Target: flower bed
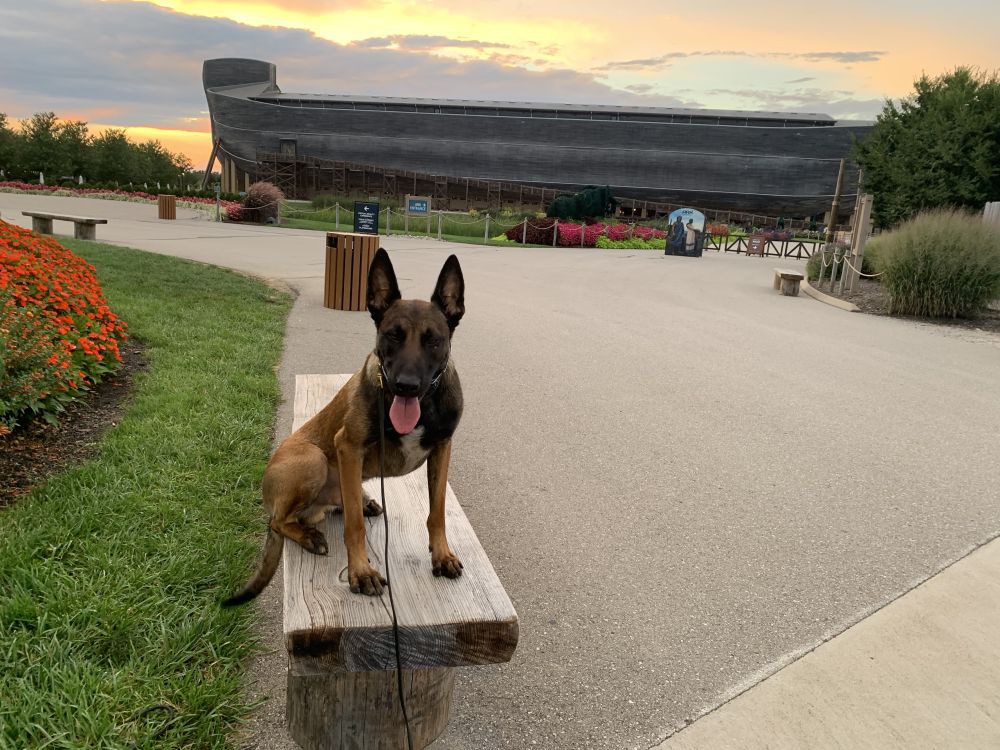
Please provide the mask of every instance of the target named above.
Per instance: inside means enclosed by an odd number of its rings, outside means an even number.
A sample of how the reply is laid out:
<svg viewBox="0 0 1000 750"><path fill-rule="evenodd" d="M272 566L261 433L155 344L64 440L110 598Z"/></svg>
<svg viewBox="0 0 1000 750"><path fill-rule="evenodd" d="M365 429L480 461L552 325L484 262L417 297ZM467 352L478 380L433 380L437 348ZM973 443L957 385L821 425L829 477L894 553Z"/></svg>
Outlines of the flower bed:
<svg viewBox="0 0 1000 750"><path fill-rule="evenodd" d="M564 247L577 247L581 246L597 248L599 237L615 242L621 242L636 239L647 243L665 239L666 233L662 230L640 225L595 223L585 225L559 222L557 226L554 218L528 220L526 233L523 224L517 224L506 232L505 236L510 240L520 243L526 234L527 243L553 245L553 230L556 234L556 245Z"/></svg>
<svg viewBox="0 0 1000 750"><path fill-rule="evenodd" d="M51 237L37 235L0 220L0 348L4 353L0 376L0 436L10 433L24 418L39 417L54 423L66 404L120 365L119 342L126 338L126 325L107 306L93 268Z"/></svg>
<svg viewBox="0 0 1000 750"><path fill-rule="evenodd" d="M141 191L129 191L117 189L95 188L73 188L50 185L41 185L12 181L0 182L0 192L15 193L45 193L53 195L95 198L100 199L139 202L157 202L157 194ZM177 201L206 206L214 206L217 201L213 198L178 195ZM239 202L221 200L221 206L224 212L231 206L239 206Z"/></svg>

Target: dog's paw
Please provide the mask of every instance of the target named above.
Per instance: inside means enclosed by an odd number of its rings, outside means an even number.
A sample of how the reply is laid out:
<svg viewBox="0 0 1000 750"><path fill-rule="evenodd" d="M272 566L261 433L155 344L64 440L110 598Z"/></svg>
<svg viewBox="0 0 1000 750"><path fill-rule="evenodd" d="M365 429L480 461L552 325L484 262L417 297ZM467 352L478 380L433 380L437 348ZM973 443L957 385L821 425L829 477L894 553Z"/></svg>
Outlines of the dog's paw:
<svg viewBox="0 0 1000 750"><path fill-rule="evenodd" d="M363 512L365 517L373 517L381 515L383 511L382 506L373 498L366 494L364 496L364 505Z"/></svg>
<svg viewBox="0 0 1000 750"><path fill-rule="evenodd" d="M386 579L374 568L369 565L356 571L358 572L349 571L349 577L350 589L353 593L362 594L369 596L378 596L382 594L384 588L387 584Z"/></svg>
<svg viewBox="0 0 1000 750"><path fill-rule="evenodd" d="M320 531L314 528L306 527L304 534L304 538L301 544L306 550L314 554L321 555L328 555L328 544L324 534Z"/></svg>
<svg viewBox="0 0 1000 750"><path fill-rule="evenodd" d="M432 567L433 575L437 577L443 576L453 579L462 576L463 565L458 557L449 551L448 553L439 558L432 558Z"/></svg>

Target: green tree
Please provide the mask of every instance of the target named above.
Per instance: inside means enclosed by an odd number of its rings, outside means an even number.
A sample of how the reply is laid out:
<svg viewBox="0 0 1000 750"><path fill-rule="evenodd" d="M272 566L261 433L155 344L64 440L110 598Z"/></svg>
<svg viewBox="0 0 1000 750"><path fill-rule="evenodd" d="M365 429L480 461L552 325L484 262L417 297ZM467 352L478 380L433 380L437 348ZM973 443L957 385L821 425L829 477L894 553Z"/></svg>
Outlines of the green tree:
<svg viewBox="0 0 1000 750"><path fill-rule="evenodd" d="M83 175L85 179L89 179L92 163L91 137L88 128L87 123L79 121L69 121L58 123L56 140L67 169L65 176L77 177Z"/></svg>
<svg viewBox="0 0 1000 750"><path fill-rule="evenodd" d="M92 141L92 164L93 174L91 179L98 182L115 182L124 183L132 180L133 173L138 171L132 145L123 129L110 128Z"/></svg>
<svg viewBox="0 0 1000 750"><path fill-rule="evenodd" d="M68 171L69 164L62 145L58 142L59 126L56 116L53 112L35 113L30 119L21 123L21 134L24 140L23 157L24 168L35 177L34 173L41 172L51 181L55 178L64 174Z"/></svg>
<svg viewBox="0 0 1000 750"><path fill-rule="evenodd" d="M4 173L4 179L14 179L20 177L20 152L21 140L20 136L9 124L6 113L0 113L0 168Z"/></svg>
<svg viewBox="0 0 1000 750"><path fill-rule="evenodd" d="M855 145L855 159L864 170L865 189L875 195L874 220L879 227L893 226L924 209L946 206L981 208L986 201L1000 199L1000 79L995 72L988 74L961 67L950 73L934 78L923 76L914 84L915 94L897 103L888 100L869 136Z"/></svg>

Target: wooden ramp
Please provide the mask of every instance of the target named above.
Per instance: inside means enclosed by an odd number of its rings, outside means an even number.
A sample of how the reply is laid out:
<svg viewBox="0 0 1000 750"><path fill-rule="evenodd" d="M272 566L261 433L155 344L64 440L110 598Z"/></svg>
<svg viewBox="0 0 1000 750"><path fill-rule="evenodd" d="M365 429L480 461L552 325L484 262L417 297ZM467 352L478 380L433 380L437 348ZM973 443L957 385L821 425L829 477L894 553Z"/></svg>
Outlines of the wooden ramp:
<svg viewBox="0 0 1000 750"><path fill-rule="evenodd" d="M403 737L396 685L394 642L388 592L377 598L351 593L347 582L347 558L343 540L343 514L329 515L322 526L331 550L327 556L312 555L288 540L284 549L284 633L289 655L288 721L293 737L306 748L403 747L392 743ZM447 723L454 667L510 661L518 641L518 618L512 604L451 489L447 487L446 522L449 544L465 565L462 577L453 580L432 575L426 527L429 500L425 465L407 476L385 480L390 532L390 582L395 600L409 715L422 723L420 748L431 742ZM298 375L296 385L293 429L297 429L332 398L350 375ZM365 519L369 559L385 575L384 522L382 516ZM366 481L364 490L381 502L378 479Z"/></svg>

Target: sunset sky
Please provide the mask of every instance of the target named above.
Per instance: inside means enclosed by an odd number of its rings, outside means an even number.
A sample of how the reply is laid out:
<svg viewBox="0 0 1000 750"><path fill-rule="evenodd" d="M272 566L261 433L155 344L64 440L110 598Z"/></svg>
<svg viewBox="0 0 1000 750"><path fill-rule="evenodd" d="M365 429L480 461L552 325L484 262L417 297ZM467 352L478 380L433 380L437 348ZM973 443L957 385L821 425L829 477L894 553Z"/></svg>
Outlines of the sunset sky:
<svg viewBox="0 0 1000 750"><path fill-rule="evenodd" d="M1000 2L957 0L947 4L896 0L827 3L776 1L753 5L733 0L609 2L538 0L497 3L480 0L290 0L157 0L33 0L0 3L0 111L17 120L42 110L88 122L95 133L108 126L126 127L133 140L159 139L167 148L187 154L200 169L208 159L210 127L200 80L202 60L217 57L250 57L276 63L279 87L288 92L358 94L819 112L842 118L874 119L887 97L907 96L920 73L936 75L965 64L989 70L1000 68Z"/></svg>

